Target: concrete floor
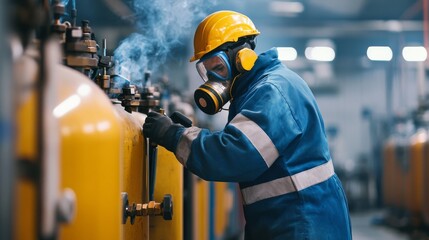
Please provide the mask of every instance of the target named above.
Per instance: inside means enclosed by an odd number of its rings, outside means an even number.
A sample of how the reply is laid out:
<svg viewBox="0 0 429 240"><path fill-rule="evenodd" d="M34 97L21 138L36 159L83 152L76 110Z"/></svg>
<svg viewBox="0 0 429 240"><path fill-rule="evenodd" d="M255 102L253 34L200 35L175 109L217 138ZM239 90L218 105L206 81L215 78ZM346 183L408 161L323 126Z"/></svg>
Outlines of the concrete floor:
<svg viewBox="0 0 429 240"><path fill-rule="evenodd" d="M383 212L371 211L369 212L351 213L350 218L351 216L352 230L353 240L429 240L429 237L412 237L408 234L380 224L375 224L383 219ZM244 240L244 234L241 236L235 240Z"/></svg>
<svg viewBox="0 0 429 240"><path fill-rule="evenodd" d="M391 228L380 224L375 224L381 220L383 216L381 212L367 212L363 213L351 213L352 232L354 240L409 240L413 239L406 234L397 230Z"/></svg>

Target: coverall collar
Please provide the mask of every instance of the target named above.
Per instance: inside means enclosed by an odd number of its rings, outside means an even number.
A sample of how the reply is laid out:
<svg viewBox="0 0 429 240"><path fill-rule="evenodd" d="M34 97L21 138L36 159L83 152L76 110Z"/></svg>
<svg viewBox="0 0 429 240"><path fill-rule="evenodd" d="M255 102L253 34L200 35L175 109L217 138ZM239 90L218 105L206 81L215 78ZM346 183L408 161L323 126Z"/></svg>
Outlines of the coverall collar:
<svg viewBox="0 0 429 240"><path fill-rule="evenodd" d="M257 82L260 77L267 69L275 66L281 63L278 59L278 54L276 48L271 48L271 49L259 55L257 60L254 66L250 71L243 74L238 78L236 79L232 89L231 90L233 99L234 98L238 97L242 94L252 85Z"/></svg>

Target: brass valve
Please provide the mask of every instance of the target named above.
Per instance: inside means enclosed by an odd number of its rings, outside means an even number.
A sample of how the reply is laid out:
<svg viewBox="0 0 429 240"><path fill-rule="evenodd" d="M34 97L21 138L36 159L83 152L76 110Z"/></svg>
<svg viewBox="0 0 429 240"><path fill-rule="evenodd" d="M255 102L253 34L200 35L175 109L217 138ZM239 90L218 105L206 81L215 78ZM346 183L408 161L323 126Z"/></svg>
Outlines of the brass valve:
<svg viewBox="0 0 429 240"><path fill-rule="evenodd" d="M161 204L154 201L150 201L149 203L143 204L135 204L136 206L135 210L136 216L158 215L162 215Z"/></svg>
<svg viewBox="0 0 429 240"><path fill-rule="evenodd" d="M129 216L131 222L129 223L134 224L136 216L163 216L164 220L172 220L173 211L173 207L172 196L169 194L165 194L162 202L158 203L154 201L151 201L147 203L133 203L132 205L128 205L128 193L122 193L123 211L123 218L122 223L125 224Z"/></svg>

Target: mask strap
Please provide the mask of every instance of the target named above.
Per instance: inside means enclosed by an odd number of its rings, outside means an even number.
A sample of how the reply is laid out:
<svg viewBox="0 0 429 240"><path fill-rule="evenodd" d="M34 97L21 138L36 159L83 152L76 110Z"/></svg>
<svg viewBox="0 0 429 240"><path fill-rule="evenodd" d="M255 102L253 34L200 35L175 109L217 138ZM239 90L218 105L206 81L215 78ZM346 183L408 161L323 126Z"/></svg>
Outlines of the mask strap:
<svg viewBox="0 0 429 240"><path fill-rule="evenodd" d="M231 101L233 100L232 91L234 84L237 78L238 78L242 75L241 73L236 76L234 78L231 82L231 85L229 89L230 101Z"/></svg>
<svg viewBox="0 0 429 240"><path fill-rule="evenodd" d="M242 75L241 73L239 74L235 77L233 79L231 82L231 85L229 89L230 100L228 101L232 102L233 101L232 90L232 89L237 78L241 76ZM226 108L221 107L219 111L220 112L222 110L229 111L229 107L228 109Z"/></svg>

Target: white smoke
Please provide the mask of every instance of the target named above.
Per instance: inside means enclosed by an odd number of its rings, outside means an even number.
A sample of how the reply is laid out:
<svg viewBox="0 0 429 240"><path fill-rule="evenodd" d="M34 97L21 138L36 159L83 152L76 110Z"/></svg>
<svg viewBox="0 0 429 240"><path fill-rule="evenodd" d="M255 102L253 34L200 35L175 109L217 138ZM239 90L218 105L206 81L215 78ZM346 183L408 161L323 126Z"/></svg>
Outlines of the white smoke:
<svg viewBox="0 0 429 240"><path fill-rule="evenodd" d="M192 38L195 30L194 27L195 20L200 20L207 15L206 10L215 5L214 1L194 0L184 0L180 1L170 0L133 0L132 3L135 13L133 17L139 32L134 33L120 43L120 45L114 52L114 57L116 61L116 70L118 74L123 75L128 78L133 82L142 80L145 71L158 71L160 67L165 63L167 57L178 57L169 55L171 48L185 44L182 39Z"/></svg>

